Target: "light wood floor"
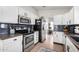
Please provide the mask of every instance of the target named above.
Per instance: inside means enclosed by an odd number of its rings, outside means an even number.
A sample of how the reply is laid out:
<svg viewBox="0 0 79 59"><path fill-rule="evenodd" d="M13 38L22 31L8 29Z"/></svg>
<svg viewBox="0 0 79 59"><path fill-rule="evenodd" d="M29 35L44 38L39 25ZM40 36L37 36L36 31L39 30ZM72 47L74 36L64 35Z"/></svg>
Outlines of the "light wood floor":
<svg viewBox="0 0 79 59"><path fill-rule="evenodd" d="M64 52L64 46L59 44L54 43L52 42L51 44L50 39L47 39L45 42L36 44L31 51L32 52L38 52L40 48L45 47L43 48L48 48L56 51L57 52ZM51 38L52 38L52 37L51 36Z"/></svg>
<svg viewBox="0 0 79 59"><path fill-rule="evenodd" d="M37 43L39 44L35 45L31 51L32 52L38 52L41 47L42 49L42 47L51 49L57 52L64 52L64 48L63 45L55 44L53 44L53 46L49 44L41 43Z"/></svg>

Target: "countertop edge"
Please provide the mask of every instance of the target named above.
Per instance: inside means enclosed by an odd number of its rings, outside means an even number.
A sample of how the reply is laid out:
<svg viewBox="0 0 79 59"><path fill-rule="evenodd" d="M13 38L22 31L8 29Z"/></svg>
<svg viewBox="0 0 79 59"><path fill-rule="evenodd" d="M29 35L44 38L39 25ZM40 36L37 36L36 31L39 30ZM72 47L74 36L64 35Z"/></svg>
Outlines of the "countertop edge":
<svg viewBox="0 0 79 59"><path fill-rule="evenodd" d="M23 35L21 34L13 34L9 35L0 35L0 40L6 40L12 38Z"/></svg>

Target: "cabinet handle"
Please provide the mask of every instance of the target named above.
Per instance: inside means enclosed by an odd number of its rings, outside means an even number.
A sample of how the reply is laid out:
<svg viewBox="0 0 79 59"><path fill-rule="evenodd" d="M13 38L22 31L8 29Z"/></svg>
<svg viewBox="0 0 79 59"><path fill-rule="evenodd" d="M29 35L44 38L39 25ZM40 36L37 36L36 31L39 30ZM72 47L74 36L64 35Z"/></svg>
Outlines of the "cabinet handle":
<svg viewBox="0 0 79 59"><path fill-rule="evenodd" d="M15 42L17 39L14 39Z"/></svg>
<svg viewBox="0 0 79 59"><path fill-rule="evenodd" d="M68 45L67 48L68 53L70 48Z"/></svg>
<svg viewBox="0 0 79 59"><path fill-rule="evenodd" d="M66 39L66 36L65 37Z"/></svg>

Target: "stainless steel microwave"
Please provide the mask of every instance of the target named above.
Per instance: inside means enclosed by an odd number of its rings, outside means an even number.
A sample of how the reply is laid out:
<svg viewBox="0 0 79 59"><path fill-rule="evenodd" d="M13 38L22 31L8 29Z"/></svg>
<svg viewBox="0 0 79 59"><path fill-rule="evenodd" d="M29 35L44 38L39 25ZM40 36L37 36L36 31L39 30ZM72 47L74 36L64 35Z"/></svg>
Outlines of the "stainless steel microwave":
<svg viewBox="0 0 79 59"><path fill-rule="evenodd" d="M31 19L28 17L18 15L18 23L21 24L30 24L31 23Z"/></svg>

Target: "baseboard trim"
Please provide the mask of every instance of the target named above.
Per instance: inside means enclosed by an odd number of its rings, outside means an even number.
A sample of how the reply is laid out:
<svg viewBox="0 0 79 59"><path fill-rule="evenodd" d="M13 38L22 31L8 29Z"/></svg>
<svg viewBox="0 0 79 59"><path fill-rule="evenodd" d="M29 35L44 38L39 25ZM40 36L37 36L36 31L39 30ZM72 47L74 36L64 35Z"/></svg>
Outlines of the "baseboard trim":
<svg viewBox="0 0 79 59"><path fill-rule="evenodd" d="M53 43L56 44L63 45L64 48L63 51L66 52L65 49L65 45L61 43L55 42Z"/></svg>
<svg viewBox="0 0 79 59"><path fill-rule="evenodd" d="M64 45L64 44L56 42L52 42L55 44Z"/></svg>

